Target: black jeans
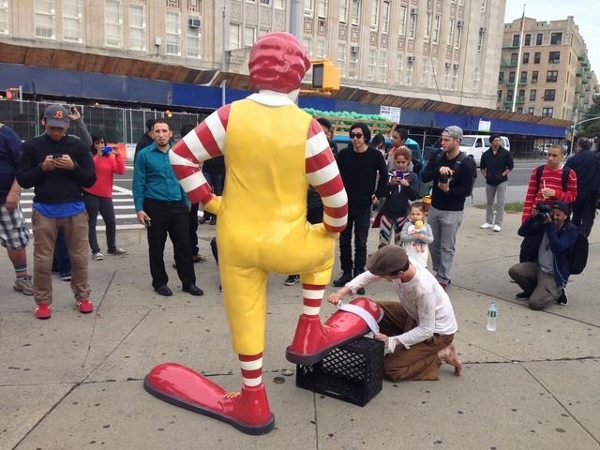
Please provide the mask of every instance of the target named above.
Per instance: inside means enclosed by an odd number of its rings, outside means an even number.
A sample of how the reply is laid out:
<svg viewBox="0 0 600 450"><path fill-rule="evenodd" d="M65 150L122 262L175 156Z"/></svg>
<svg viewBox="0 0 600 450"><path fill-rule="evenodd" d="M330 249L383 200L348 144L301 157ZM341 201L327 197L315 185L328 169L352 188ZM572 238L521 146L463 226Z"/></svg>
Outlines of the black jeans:
<svg viewBox="0 0 600 450"><path fill-rule="evenodd" d="M192 203L189 213L189 232L190 244L192 248L192 254L197 255L199 251L198 242L197 231L199 223L198 215L199 207L199 203Z"/></svg>
<svg viewBox="0 0 600 450"><path fill-rule="evenodd" d="M189 240L189 212L187 206L182 202L167 202L145 198L144 203L144 210L151 219L151 225L147 227L147 234L149 249L149 260L153 287L158 288L167 284L168 280L163 258L167 232L173 244L177 274L184 288L194 285L196 281L192 258L192 251Z"/></svg>
<svg viewBox="0 0 600 450"><path fill-rule="evenodd" d="M598 191L579 191L573 206L573 213L572 222L579 227L581 233L588 237L591 231L595 217L596 210L595 205L598 198Z"/></svg>
<svg viewBox="0 0 600 450"><path fill-rule="evenodd" d="M348 224L346 228L340 235L340 247L341 267L343 272L351 274L354 267L354 274L362 273L365 269L367 252L367 242L371 213L370 208L354 210L354 209L349 210L348 217ZM354 256L354 265L353 267L351 243L353 228L354 226L354 243L355 247Z"/></svg>
<svg viewBox="0 0 600 450"><path fill-rule="evenodd" d="M112 198L100 197L86 192L84 195L85 206L88 214L88 240L92 253L98 253L100 250L97 238L96 228L98 212L100 213L104 221L106 228L107 249L110 251L116 250L116 226L114 208Z"/></svg>

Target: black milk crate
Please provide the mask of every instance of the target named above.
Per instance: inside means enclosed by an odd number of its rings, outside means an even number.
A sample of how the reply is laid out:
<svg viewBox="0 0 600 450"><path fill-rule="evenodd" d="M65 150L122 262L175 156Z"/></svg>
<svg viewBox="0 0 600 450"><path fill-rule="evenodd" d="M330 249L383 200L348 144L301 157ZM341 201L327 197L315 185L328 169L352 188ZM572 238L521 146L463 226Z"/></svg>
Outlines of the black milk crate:
<svg viewBox="0 0 600 450"><path fill-rule="evenodd" d="M384 350L383 343L372 339L364 337L358 340L333 349L325 358L313 365L297 365L296 386L345 401L360 406L366 405L373 397L379 393L382 387Z"/></svg>

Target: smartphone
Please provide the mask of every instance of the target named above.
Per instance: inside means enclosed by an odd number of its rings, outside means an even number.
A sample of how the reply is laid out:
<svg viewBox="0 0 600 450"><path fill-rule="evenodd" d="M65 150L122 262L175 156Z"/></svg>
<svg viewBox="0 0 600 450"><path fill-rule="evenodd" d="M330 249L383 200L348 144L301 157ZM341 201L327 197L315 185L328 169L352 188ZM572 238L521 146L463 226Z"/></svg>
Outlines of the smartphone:
<svg viewBox="0 0 600 450"><path fill-rule="evenodd" d="M75 113L76 112L76 108L74 105L70 107L70 111L71 113Z"/></svg>
<svg viewBox="0 0 600 450"><path fill-rule="evenodd" d="M61 154L53 154L52 157L54 159L58 159L62 158L63 155Z"/></svg>
<svg viewBox="0 0 600 450"><path fill-rule="evenodd" d="M151 225L151 220L148 216L145 220L145 225L146 227L150 227Z"/></svg>

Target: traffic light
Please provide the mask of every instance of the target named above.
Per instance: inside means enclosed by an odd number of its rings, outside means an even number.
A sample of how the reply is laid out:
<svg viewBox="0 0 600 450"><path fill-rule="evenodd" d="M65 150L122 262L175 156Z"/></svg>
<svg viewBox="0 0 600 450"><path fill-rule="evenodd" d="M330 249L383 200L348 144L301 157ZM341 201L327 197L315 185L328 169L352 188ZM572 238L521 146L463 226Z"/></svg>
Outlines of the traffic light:
<svg viewBox="0 0 600 450"><path fill-rule="evenodd" d="M330 61L326 59L321 59L312 61L313 76L312 83L312 88L324 91L337 91L340 87L340 70Z"/></svg>

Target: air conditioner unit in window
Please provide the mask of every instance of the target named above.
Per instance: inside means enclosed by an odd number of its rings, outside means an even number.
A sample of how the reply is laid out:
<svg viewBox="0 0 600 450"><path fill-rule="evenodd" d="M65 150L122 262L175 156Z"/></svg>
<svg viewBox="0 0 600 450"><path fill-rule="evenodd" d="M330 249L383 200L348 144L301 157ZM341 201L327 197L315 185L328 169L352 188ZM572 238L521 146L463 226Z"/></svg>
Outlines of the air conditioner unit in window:
<svg viewBox="0 0 600 450"><path fill-rule="evenodd" d="M455 70L458 70L459 68L459 64L455 63L453 66L454 71Z"/></svg>
<svg viewBox="0 0 600 450"><path fill-rule="evenodd" d="M445 65L446 68L451 68L452 64L450 62L446 62Z"/></svg>
<svg viewBox="0 0 600 450"><path fill-rule="evenodd" d="M199 28L201 24L201 19L198 17L189 17L188 20L188 26L191 28Z"/></svg>
<svg viewBox="0 0 600 450"><path fill-rule="evenodd" d="M359 46L357 45L351 45L350 48L351 53L358 53L359 51Z"/></svg>
<svg viewBox="0 0 600 450"><path fill-rule="evenodd" d="M415 16L419 14L419 12L418 8L412 8L411 11L411 15Z"/></svg>
<svg viewBox="0 0 600 450"><path fill-rule="evenodd" d="M408 59L407 57L408 64L413 64L415 60L415 57L413 56L408 56Z"/></svg>
<svg viewBox="0 0 600 450"><path fill-rule="evenodd" d="M480 35L482 35L486 33L486 28L484 27L480 27L479 32Z"/></svg>
<svg viewBox="0 0 600 450"><path fill-rule="evenodd" d="M463 28L464 24L465 23L461 20L460 19L457 23L457 28Z"/></svg>

